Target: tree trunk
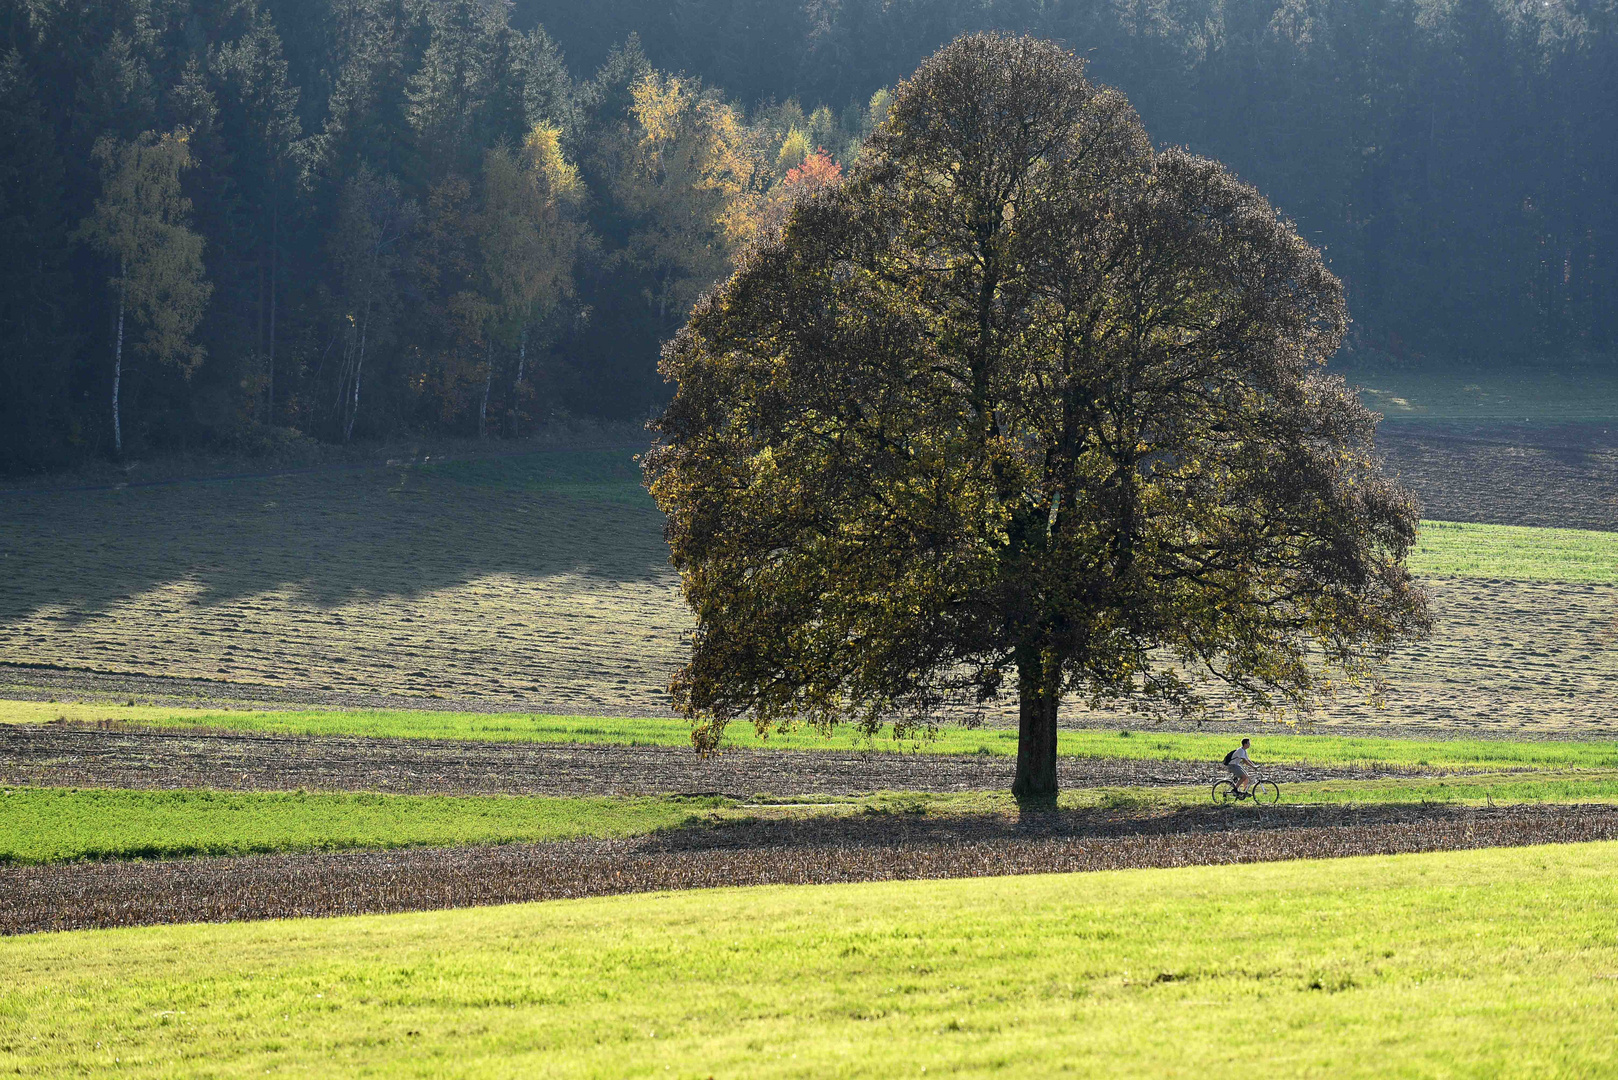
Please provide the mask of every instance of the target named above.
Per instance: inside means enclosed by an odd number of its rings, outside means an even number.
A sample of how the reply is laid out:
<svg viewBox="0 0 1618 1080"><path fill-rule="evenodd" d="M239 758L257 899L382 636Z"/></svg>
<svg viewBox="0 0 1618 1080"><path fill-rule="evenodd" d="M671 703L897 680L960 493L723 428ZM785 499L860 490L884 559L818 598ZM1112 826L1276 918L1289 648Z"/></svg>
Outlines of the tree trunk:
<svg viewBox="0 0 1618 1080"><path fill-rule="evenodd" d="M267 306L267 252L261 252L257 262L257 274L256 335L255 352L256 358L262 358L266 355L265 340L265 333Z"/></svg>
<svg viewBox="0 0 1618 1080"><path fill-rule="evenodd" d="M368 297L361 324L359 343L354 369L351 406L348 414L344 432L344 443L350 441L360 402L360 386L368 335L369 318L371 311L371 304Z"/></svg>
<svg viewBox="0 0 1618 1080"><path fill-rule="evenodd" d="M119 304L115 343L115 366L112 390L112 408L113 430L115 445L115 455L121 456L122 443L121 434L120 400L121 378L121 358L124 330L126 288L121 283L120 288Z"/></svg>
<svg viewBox="0 0 1618 1080"><path fill-rule="evenodd" d="M351 404L344 432L344 439L345 443L351 440L352 432L360 402L361 365L363 361L363 348L360 359L355 368Z"/></svg>
<svg viewBox="0 0 1618 1080"><path fill-rule="evenodd" d="M507 411L510 419L510 432L513 437L520 437L520 391L525 373L527 328L525 325L521 332L519 350L519 361L512 389L511 404Z"/></svg>
<svg viewBox="0 0 1618 1080"><path fill-rule="evenodd" d="M275 357L276 335L276 303L278 227L278 194L275 194L272 206L272 227L270 253L269 288L269 312L267 374L266 423L274 424Z"/></svg>
<svg viewBox="0 0 1618 1080"><path fill-rule="evenodd" d="M361 330L359 346L354 369L351 404L349 409L344 432L345 443L350 440L360 402L360 387L368 328L368 311Z"/></svg>
<svg viewBox="0 0 1618 1080"><path fill-rule="evenodd" d="M1019 685L1019 736L1017 766L1012 792L1019 801L1050 801L1055 799L1058 789L1056 766L1057 746L1057 718L1060 699L1060 670L1053 658L1037 647L1025 647L1017 650Z"/></svg>
<svg viewBox="0 0 1618 1080"><path fill-rule="evenodd" d="M486 437L486 422L488 405L492 383L493 368L492 353L492 338L486 349L486 378L479 411L479 425L478 434L480 439Z"/></svg>

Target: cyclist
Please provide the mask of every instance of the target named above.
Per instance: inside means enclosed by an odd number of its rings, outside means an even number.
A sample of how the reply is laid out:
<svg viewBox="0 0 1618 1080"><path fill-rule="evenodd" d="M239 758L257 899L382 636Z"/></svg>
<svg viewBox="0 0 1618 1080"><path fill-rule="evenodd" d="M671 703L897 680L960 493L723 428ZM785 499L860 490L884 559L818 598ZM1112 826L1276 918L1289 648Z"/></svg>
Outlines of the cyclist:
<svg viewBox="0 0 1618 1080"><path fill-rule="evenodd" d="M1240 747L1226 754L1222 761L1231 773L1238 792L1248 793L1255 771L1254 764L1249 756L1250 738L1243 738Z"/></svg>

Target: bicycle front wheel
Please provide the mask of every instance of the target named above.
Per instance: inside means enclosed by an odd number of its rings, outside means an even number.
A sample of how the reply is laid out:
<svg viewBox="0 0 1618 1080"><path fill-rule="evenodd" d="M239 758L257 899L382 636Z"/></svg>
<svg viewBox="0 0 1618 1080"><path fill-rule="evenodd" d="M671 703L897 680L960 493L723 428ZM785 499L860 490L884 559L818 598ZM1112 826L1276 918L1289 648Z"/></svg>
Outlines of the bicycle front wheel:
<svg viewBox="0 0 1618 1080"><path fill-rule="evenodd" d="M1212 787L1212 798L1215 803L1220 804L1232 803L1238 800L1235 785L1230 779L1223 779L1214 783Z"/></svg>
<svg viewBox="0 0 1618 1080"><path fill-rule="evenodd" d="M1272 805L1279 801L1280 794L1278 785L1272 781L1262 780L1253 786L1252 796L1256 802L1262 805Z"/></svg>

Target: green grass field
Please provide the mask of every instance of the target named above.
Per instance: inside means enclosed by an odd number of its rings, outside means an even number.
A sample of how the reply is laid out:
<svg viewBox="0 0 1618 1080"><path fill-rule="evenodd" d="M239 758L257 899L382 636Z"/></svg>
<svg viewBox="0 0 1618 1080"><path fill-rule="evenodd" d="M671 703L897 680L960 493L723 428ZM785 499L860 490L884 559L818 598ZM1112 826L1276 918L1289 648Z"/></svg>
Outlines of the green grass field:
<svg viewBox="0 0 1618 1080"><path fill-rule="evenodd" d="M1239 1072L1281 1077L1596 1077L1618 1070L1617 843L1062 876L697 891L391 916L43 934L0 941L0 1070L20 1075L245 1076L351 1073L380 1077L913 1077L942 1075L1204 1077Z"/></svg>
<svg viewBox="0 0 1618 1080"><path fill-rule="evenodd" d="M1521 581L1592 582L1611 584L1618 582L1618 533L1596 531L1424 521L1414 550L1407 563L1417 576L1499 579Z"/></svg>
<svg viewBox="0 0 1618 1080"><path fill-rule="evenodd" d="M147 858L548 841L629 836L708 820L713 809L730 804L723 799L670 797L582 798L419 796L361 793L249 793L200 790L152 790L17 788L0 791L0 864L25 864L108 858Z"/></svg>
<svg viewBox="0 0 1618 1080"><path fill-rule="evenodd" d="M1376 780L1334 780L1281 783L1281 802L1286 805L1350 805L1445 804L1478 805L1609 803L1618 800L1618 772L1579 770L1566 772L1475 774L1458 777L1417 777ZM917 814L943 817L968 814L1016 814L1016 804L1009 794L990 792L958 794L891 792L848 801L856 812ZM1058 801L1058 810L1119 809L1151 810L1211 804L1210 783L1168 787L1102 787L1062 791ZM1235 813L1253 810L1253 803L1236 804ZM816 796L815 806L827 806Z"/></svg>
<svg viewBox="0 0 1618 1080"><path fill-rule="evenodd" d="M166 707L0 701L0 723L45 723L59 719L91 723L104 721L159 728L194 728L323 735L667 746L689 746L689 727L684 720L665 718L615 718L382 710L326 711L243 711L189 710ZM1251 729L1256 759L1267 762L1324 765L1384 765L1430 768L1618 768L1618 739L1592 741L1362 737L1300 733L1280 725L1257 725ZM935 738L892 739L890 728L869 741L842 727L827 736L804 727L760 740L750 725L740 722L727 728L726 747L745 748L870 750L884 752L1015 755L1017 736L1015 729L942 727ZM1062 730L1058 753L1064 756L1217 762L1245 732L1232 728L1220 733L1180 733L1152 731Z"/></svg>
<svg viewBox="0 0 1618 1080"><path fill-rule="evenodd" d="M942 818L989 815L1015 820L1019 809L1007 792L936 793L894 792L847 798L818 796L742 805L730 799L669 797L594 798L419 796L330 793L255 793L188 790L0 788L0 866L54 863L93 859L137 859L532 842L622 837L743 819L855 814L905 814ZM1558 803L1618 802L1618 772L1580 771L1363 781L1336 780L1282 785L1285 804ZM1058 811L1105 809L1164 809L1210 802L1208 785L1158 788L1083 788L1061 793Z"/></svg>

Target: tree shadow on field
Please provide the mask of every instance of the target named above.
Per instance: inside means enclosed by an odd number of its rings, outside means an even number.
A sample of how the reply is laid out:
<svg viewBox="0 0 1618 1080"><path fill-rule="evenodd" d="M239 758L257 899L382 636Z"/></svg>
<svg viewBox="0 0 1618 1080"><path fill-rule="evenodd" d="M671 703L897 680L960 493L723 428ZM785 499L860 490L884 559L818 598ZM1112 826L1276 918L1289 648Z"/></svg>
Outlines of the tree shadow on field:
<svg viewBox="0 0 1618 1080"><path fill-rule="evenodd" d="M532 579L572 575L611 583L650 582L672 577L660 514L640 486L633 450L614 451L543 451L494 460L330 470L267 478L187 482L108 491L14 492L0 500L0 628L45 608L57 609L60 624L74 625L155 588L180 584L194 591L187 603L208 606L290 587L307 604L327 608L358 600L416 597L495 575Z"/></svg>
<svg viewBox="0 0 1618 1080"><path fill-rule="evenodd" d="M637 846L646 851L667 852L748 849L819 849L831 847L904 847L1006 842L1035 839L1114 839L1132 837L1166 837L1259 830L1381 825L1444 820L1470 820L1485 812L1479 808L1446 804L1323 804L1262 807L1199 806L1122 810L1104 808L1046 809L1036 812L940 815L878 812L732 821L691 826L659 832Z"/></svg>

